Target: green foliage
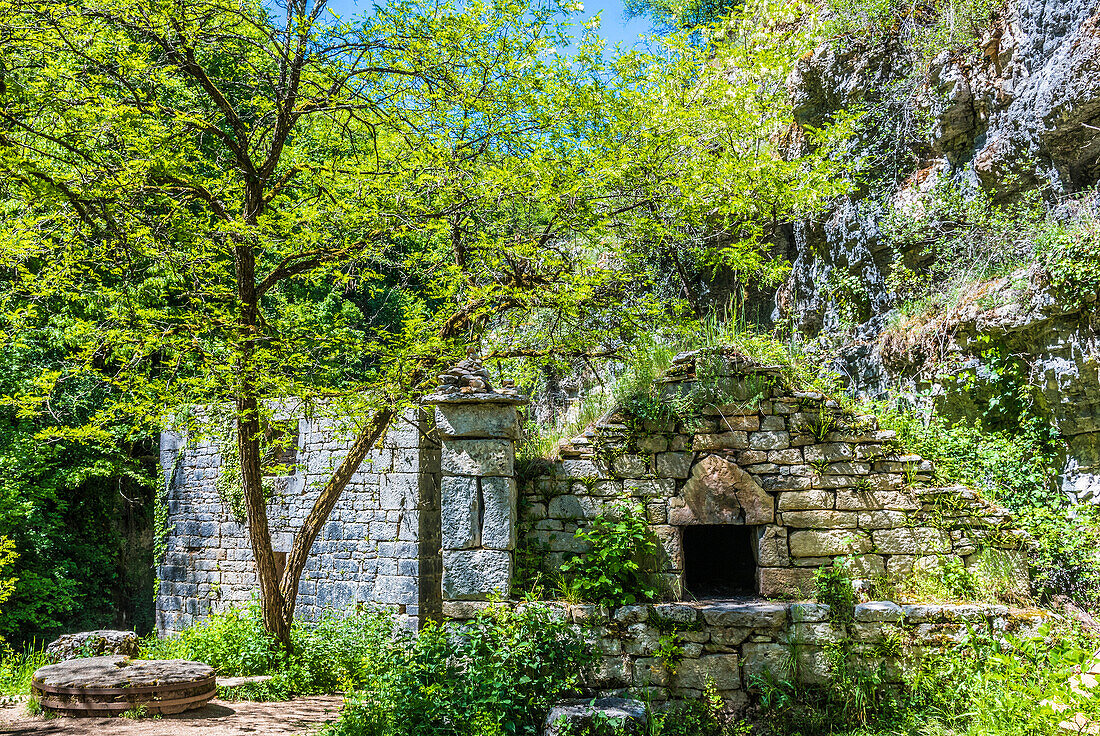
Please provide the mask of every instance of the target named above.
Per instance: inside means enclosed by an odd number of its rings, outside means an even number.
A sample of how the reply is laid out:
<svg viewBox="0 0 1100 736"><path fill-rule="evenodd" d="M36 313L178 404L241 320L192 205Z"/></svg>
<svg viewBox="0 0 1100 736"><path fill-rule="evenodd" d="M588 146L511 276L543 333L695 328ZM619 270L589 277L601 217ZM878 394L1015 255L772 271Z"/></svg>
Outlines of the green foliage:
<svg viewBox="0 0 1100 736"><path fill-rule="evenodd" d="M815 574L816 599L830 607L830 619L836 623L846 623L853 620L855 606L858 601L848 567L850 561L846 558L839 558L830 566L823 566L818 568Z"/></svg>
<svg viewBox="0 0 1100 736"><path fill-rule="evenodd" d="M595 518L591 524L577 530L574 536L586 546L585 551L565 561L561 568L562 579L567 588L580 600L614 606L628 605L656 599L658 592L652 581L652 566L659 549L640 506L619 505Z"/></svg>
<svg viewBox="0 0 1100 736"><path fill-rule="evenodd" d="M829 734L856 736L875 734L938 736L1054 736L1067 713L1095 713L1098 707L1086 691L1072 691L1070 678L1091 655L1092 643L1070 630L1056 630L1047 625L1035 634L1019 635L968 630L957 643L914 659L903 659L904 682L891 686L885 666L858 656L850 641L843 640L826 648L830 679L823 685L797 684L790 680L757 680L756 685L761 710L773 727L770 732L808 735ZM897 646L889 644L889 657L902 653Z"/></svg>
<svg viewBox="0 0 1100 736"><path fill-rule="evenodd" d="M1042 190L1033 189L1007 201L998 201L996 192L964 189L942 177L917 202L893 207L881 221L881 230L897 254L888 279L903 314L925 317L950 313L966 300L973 300L980 309L999 307L984 290L983 282L1012 273L1026 264L1037 263L1041 268L1040 281L1048 281L1060 298L1073 308L1094 302L1100 289L1100 241L1095 196L1092 192L1060 203L1045 202ZM998 291L995 297L1003 301L1019 300L1032 285L1025 279Z"/></svg>
<svg viewBox="0 0 1100 736"><path fill-rule="evenodd" d="M685 653L680 640L676 634L664 634L659 637L657 649L654 652L654 656L659 659L669 672L675 674L679 666L683 661Z"/></svg>
<svg viewBox="0 0 1100 736"><path fill-rule="evenodd" d="M14 542L0 535L0 607L11 597L19 578L3 576L10 573L10 569L18 558L18 553L15 548Z"/></svg>
<svg viewBox="0 0 1100 736"><path fill-rule="evenodd" d="M828 7L832 11L831 28L835 35L853 37L863 42L881 42L887 39L898 38L919 55L924 64L942 52L963 53L969 52L972 57L977 57L980 51L979 43L992 28L992 24L1004 4L999 0L938 0L920 5L894 0L830 0Z"/></svg>
<svg viewBox="0 0 1100 736"><path fill-rule="evenodd" d="M20 650L15 650L5 644L0 644L0 695L22 698L29 696L31 689L31 682L33 674L37 669L47 664L45 646L36 642L32 642L25 645Z"/></svg>
<svg viewBox="0 0 1100 736"><path fill-rule="evenodd" d="M536 734L551 703L579 687L581 674L594 656L554 611L538 604L526 604L521 611L502 607L482 614L460 630L451 631L432 622L417 635L400 630L364 659L361 686L349 694L340 721L322 732L328 736L489 736L511 734Z"/></svg>
<svg viewBox="0 0 1100 736"><path fill-rule="evenodd" d="M1042 596L1067 595L1080 604L1090 607L1100 601L1100 563L1094 554L1100 539L1100 516L1093 506L1072 506L1054 484L1058 469L1058 446L1052 442L1050 427L1030 414L1014 389L1008 389L988 416L1006 428L991 431L982 427L980 419L952 423L935 413L923 416L908 409L876 407L882 427L897 431L899 445L934 462L937 485L968 484L1011 510L1034 544L1031 559L1034 590ZM996 581L977 581L978 589L996 590ZM1021 423L1013 427L1008 418L1016 411L1023 411ZM964 592L973 586L967 583L954 587ZM938 587L938 579L925 582Z"/></svg>
<svg viewBox="0 0 1100 736"><path fill-rule="evenodd" d="M358 614L348 617L326 616L316 623L296 620L291 633L292 648L288 653L265 631L258 606L253 604L244 608L233 608L207 616L201 622L170 638L145 640L141 656L148 659L166 659L179 658L204 662L215 668L219 675L232 676L271 675L271 680L221 690L219 695L231 699L258 700L282 700L294 695L334 692L357 684L362 676L363 661L386 640L393 626L391 618L378 614Z"/></svg>
<svg viewBox="0 0 1100 736"><path fill-rule="evenodd" d="M1089 207L1068 223L1048 222L1034 234L1040 261L1055 290L1071 306L1082 306L1094 302L1100 295L1100 224L1095 211L1095 204Z"/></svg>

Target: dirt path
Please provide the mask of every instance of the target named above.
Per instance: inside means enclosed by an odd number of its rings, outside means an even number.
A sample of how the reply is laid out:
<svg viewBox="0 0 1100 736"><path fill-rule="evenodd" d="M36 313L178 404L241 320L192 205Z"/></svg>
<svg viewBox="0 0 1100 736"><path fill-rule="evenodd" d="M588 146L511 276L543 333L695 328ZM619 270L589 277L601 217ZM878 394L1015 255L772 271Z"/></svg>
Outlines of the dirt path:
<svg viewBox="0 0 1100 736"><path fill-rule="evenodd" d="M291 701L265 703L212 701L203 708L176 715L134 720L119 718L59 718L47 719L28 715L23 705L0 707L0 734L44 736L217 736L238 736L242 734L274 735L307 734L316 730L321 724L336 720L344 699L338 696L316 696L295 699Z"/></svg>

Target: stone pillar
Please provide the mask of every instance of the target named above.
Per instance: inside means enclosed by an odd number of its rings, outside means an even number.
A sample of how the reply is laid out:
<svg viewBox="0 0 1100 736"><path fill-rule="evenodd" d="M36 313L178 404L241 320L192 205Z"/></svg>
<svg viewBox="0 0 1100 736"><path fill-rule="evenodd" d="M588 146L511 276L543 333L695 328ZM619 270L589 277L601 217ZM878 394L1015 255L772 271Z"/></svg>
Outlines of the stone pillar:
<svg viewBox="0 0 1100 736"><path fill-rule="evenodd" d="M514 475L515 443L520 431L517 407L528 402L509 387L499 392L488 387L487 375L476 360L471 358L445 374L440 391L423 402L435 406L436 426L441 443L441 515L442 597L444 601L485 601L497 596L507 598L510 592L517 532L517 487Z"/></svg>

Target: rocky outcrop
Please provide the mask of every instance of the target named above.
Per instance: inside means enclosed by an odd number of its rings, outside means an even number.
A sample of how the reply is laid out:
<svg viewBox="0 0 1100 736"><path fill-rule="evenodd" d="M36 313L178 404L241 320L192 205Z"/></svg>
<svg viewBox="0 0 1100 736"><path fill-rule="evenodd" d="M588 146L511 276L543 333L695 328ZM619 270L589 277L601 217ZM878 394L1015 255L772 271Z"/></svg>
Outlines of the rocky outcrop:
<svg viewBox="0 0 1100 736"><path fill-rule="evenodd" d="M974 414L983 399L983 389L993 376L983 367L979 355L992 344L1005 354L1013 356L1028 368L1027 380L1035 389L1036 407L1051 423L1065 441L1066 453L1060 479L1061 488L1073 502L1100 502L1100 315L1096 308L1100 295L1088 294L1079 304L1061 298L1044 282L1042 272L1034 266L976 286L951 309L931 319L911 320L884 334L870 360L877 361L896 374L909 370L913 382L931 386L945 412L960 415ZM963 373L971 374L966 394L951 390L948 381Z"/></svg>
<svg viewBox="0 0 1100 736"><path fill-rule="evenodd" d="M975 296L921 324L904 323L887 331L899 298L891 290L890 274L899 261L918 271L927 268L936 254L895 252L884 235L884 215L894 207L917 215L931 188L940 181L1005 202L1037 189L1049 197L1076 194L1100 181L1100 5L1093 0L1010 0L978 37L975 45L921 61L918 49L895 38L872 42L827 43L803 60L789 81L798 123L819 127L841 108L871 108L874 122L855 145L878 162L870 185L837 202L822 221L798 226L791 244L792 272L777 298L780 313L805 335L841 349L837 367L857 392L876 397L890 387L944 389L934 378L944 364L931 365L946 353L958 370L981 370L979 341L1004 348L1028 363L1031 381L1038 389L1039 407L1065 439L1068 450L1060 483L1073 500L1100 500L1100 379L1097 374L1098 302L1067 304L1049 289L1035 267L1000 282L975 285Z"/></svg>

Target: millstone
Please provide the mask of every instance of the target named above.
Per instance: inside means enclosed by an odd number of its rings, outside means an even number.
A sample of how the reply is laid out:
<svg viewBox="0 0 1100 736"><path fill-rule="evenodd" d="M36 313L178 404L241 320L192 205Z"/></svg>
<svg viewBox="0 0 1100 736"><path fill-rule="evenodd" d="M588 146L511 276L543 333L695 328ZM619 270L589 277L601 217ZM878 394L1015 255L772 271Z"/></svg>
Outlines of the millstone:
<svg viewBox="0 0 1100 736"><path fill-rule="evenodd" d="M138 707L149 715L178 713L205 705L216 693L214 668L201 663L183 660L132 660L124 656L114 655L71 660L42 667L34 673L32 686L44 709L62 714L100 717L120 714Z"/></svg>

